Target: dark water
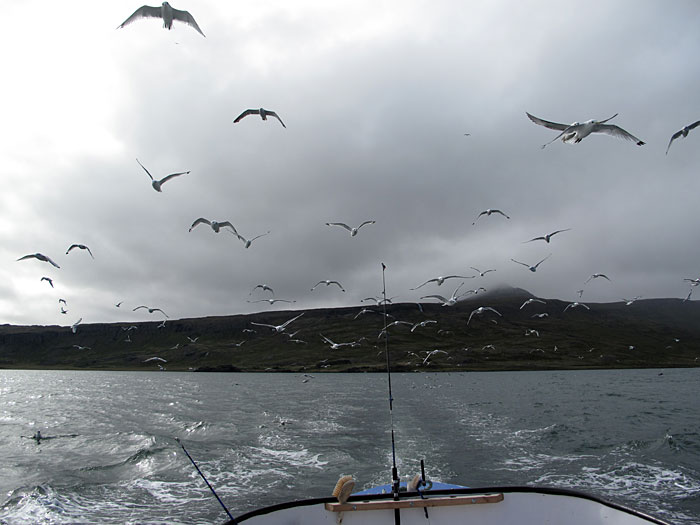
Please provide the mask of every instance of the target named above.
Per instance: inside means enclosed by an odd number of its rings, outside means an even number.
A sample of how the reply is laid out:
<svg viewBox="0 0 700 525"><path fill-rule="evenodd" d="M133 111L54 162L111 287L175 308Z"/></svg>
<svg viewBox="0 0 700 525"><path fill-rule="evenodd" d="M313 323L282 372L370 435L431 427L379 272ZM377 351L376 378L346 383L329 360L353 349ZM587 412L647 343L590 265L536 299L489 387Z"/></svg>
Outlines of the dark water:
<svg viewBox="0 0 700 525"><path fill-rule="evenodd" d="M328 495L341 474L353 474L360 489L389 481L391 461L390 421L386 375L372 375L234 374L0 371L1 523L220 523L226 516L173 438L179 437L235 516L263 504ZM392 374L398 469L404 479L418 472L420 459L425 459L428 478L465 485L534 484L580 489L678 523L700 523L700 369L663 370L421 374ZM19 436L31 436L38 428L47 436L64 436L39 443Z"/></svg>

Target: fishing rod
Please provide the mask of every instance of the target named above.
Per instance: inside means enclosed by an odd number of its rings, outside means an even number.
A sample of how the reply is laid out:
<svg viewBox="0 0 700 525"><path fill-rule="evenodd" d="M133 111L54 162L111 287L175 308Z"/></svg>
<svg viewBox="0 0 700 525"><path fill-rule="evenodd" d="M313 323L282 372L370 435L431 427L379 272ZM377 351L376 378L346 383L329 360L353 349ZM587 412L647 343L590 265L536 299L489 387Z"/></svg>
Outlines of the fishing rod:
<svg viewBox="0 0 700 525"><path fill-rule="evenodd" d="M385 274L386 266L383 262L382 264L383 302L384 332L386 363L389 397L389 406L391 433L392 461L392 492L394 501L399 499L400 478L399 479L396 461L395 440L393 416L393 400L391 380L391 363L388 348L388 340L387 317L386 306L387 302ZM400 515L399 510L397 507L394 511L394 520L396 525L400 525Z"/></svg>
<svg viewBox="0 0 700 525"><path fill-rule="evenodd" d="M208 481L197 465L184 446L177 437L175 439L180 445L184 452L213 494L221 505L233 524L234 525L237 523L235 519L231 514L212 486Z"/></svg>

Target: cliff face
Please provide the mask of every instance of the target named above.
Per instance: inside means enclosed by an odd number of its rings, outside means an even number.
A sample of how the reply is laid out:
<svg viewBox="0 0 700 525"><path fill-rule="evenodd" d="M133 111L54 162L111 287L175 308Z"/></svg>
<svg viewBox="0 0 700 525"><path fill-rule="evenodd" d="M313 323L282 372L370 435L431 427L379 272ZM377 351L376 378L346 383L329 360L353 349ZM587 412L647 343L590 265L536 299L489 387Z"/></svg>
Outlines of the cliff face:
<svg viewBox="0 0 700 525"><path fill-rule="evenodd" d="M395 370L488 370L700 366L700 303L669 299L640 300L628 306L623 303L594 304L565 310L568 303L547 299L522 306L531 295L522 289L475 296L452 307L422 303L423 313L414 302L387 306L388 323L398 320L413 323L430 320L425 326L398 325L389 327L389 348ZM0 325L0 367L10 368L159 370L256 371L381 371L385 367L382 308L358 315L362 307L308 310L282 333L252 323L279 325L302 312L286 311L168 321L161 329L158 322L99 324L80 324L75 335L68 327ZM357 342L333 350L320 334L336 343ZM470 316L479 306L490 306L501 315L489 311Z"/></svg>

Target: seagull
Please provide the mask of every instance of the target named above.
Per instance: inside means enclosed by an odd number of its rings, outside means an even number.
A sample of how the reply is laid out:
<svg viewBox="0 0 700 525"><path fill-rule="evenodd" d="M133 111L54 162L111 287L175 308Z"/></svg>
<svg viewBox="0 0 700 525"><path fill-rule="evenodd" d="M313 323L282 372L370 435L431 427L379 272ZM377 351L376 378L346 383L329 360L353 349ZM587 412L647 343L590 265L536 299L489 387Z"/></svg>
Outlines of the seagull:
<svg viewBox="0 0 700 525"><path fill-rule="evenodd" d="M525 334L525 336L536 335L534 336L539 337L539 332L535 329L526 329Z"/></svg>
<svg viewBox="0 0 700 525"><path fill-rule="evenodd" d="M199 338L199 336L194 338L187 336L188 339L190 343L196 343Z"/></svg>
<svg viewBox="0 0 700 525"><path fill-rule="evenodd" d="M204 37L205 36L191 14L187 11L174 9L168 2L163 2L160 7L154 7L145 5L139 8L121 24L116 29L122 28L140 18L162 18L163 22L163 27L170 30L174 19L188 24Z"/></svg>
<svg viewBox="0 0 700 525"><path fill-rule="evenodd" d="M462 295L471 294L477 295L478 293L487 291L486 288L482 287L479 287L474 289L465 291Z"/></svg>
<svg viewBox="0 0 700 525"><path fill-rule="evenodd" d="M541 313L537 314L534 314L530 317L535 318L544 318L548 317L549 314L547 313Z"/></svg>
<svg viewBox="0 0 700 525"><path fill-rule="evenodd" d="M263 299L252 301L247 300L248 303L252 303L267 302L271 305L272 305L277 302L293 303L297 302L295 300L291 300L279 299L271 298L269 299Z"/></svg>
<svg viewBox="0 0 700 525"><path fill-rule="evenodd" d="M498 311L491 307L484 307L482 306L472 311L467 322L468 326L471 320L474 315L481 315L488 311L495 312L498 316L502 316Z"/></svg>
<svg viewBox="0 0 700 525"><path fill-rule="evenodd" d="M546 302L542 300L532 298L527 300L521 305L520 309L522 309L526 306L532 303L536 302L544 304L546 304Z"/></svg>
<svg viewBox="0 0 700 525"><path fill-rule="evenodd" d="M322 334L319 334L325 342L329 344L331 349L335 350L339 349L344 346L352 346L356 343L354 342L342 343L335 343L331 340Z"/></svg>
<svg viewBox="0 0 700 525"><path fill-rule="evenodd" d="M376 313L381 315L381 312L378 312L374 310L367 308L363 308L355 315L353 319L357 319L360 316L365 314L366 313Z"/></svg>
<svg viewBox="0 0 700 525"><path fill-rule="evenodd" d="M422 284L414 288L410 288L410 290L416 290L429 283L434 282L439 286L440 286L448 279L456 278L460 278L465 279L473 278L476 276L468 276L452 275L447 276L439 276L435 278L428 280Z"/></svg>
<svg viewBox="0 0 700 525"><path fill-rule="evenodd" d="M600 278L604 278L608 280L608 281L612 281L604 274L599 273L595 273L591 275L584 283L585 284L592 280L593 279Z"/></svg>
<svg viewBox="0 0 700 525"><path fill-rule="evenodd" d="M123 302L124 301L121 301L117 303L116 302L115 307L119 308Z"/></svg>
<svg viewBox="0 0 700 525"><path fill-rule="evenodd" d="M475 225L479 218L484 215L489 216L495 213L499 214L503 216L507 219L510 219L510 217L502 211L498 209L488 209L480 213L472 224L473 225Z"/></svg>
<svg viewBox="0 0 700 525"><path fill-rule="evenodd" d="M566 229L558 230L543 236L536 237L527 241L524 241L524 243L528 243L537 240L543 240L547 243L549 243L551 239L552 236L559 233L572 230L570 229L572 228L568 228Z"/></svg>
<svg viewBox="0 0 700 525"><path fill-rule="evenodd" d="M125 331L129 332L133 330L138 329L138 326L134 325L130 325L132 326L125 327L121 327L122 330Z"/></svg>
<svg viewBox="0 0 700 525"><path fill-rule="evenodd" d="M622 301L624 301L626 306L630 306L631 305L636 301L642 297L640 296L636 296L631 299L628 299L622 298Z"/></svg>
<svg viewBox="0 0 700 525"><path fill-rule="evenodd" d="M53 289L54 287L53 282L51 278L43 276L40 280L41 281L47 281Z"/></svg>
<svg viewBox="0 0 700 525"><path fill-rule="evenodd" d="M437 321L435 320L426 320L417 323L413 325L410 331L411 331L412 334L418 327L424 327L432 323L437 323Z"/></svg>
<svg viewBox="0 0 700 525"><path fill-rule="evenodd" d="M258 235L258 236L252 238L252 239L248 240L241 235L236 232L235 233L240 240L244 243L246 249L249 248L253 241L270 233L272 232L268 231L266 233Z"/></svg>
<svg viewBox="0 0 700 525"><path fill-rule="evenodd" d="M277 333L280 333L284 331L290 323L294 321L304 315L304 312L303 312L297 316L290 319L284 323L280 325L272 325L268 324L251 322L250 324L260 326L268 327Z"/></svg>
<svg viewBox="0 0 700 525"><path fill-rule="evenodd" d="M78 345L76 344L77 345L73 345L73 347L78 349L79 350L91 350L91 347Z"/></svg>
<svg viewBox="0 0 700 525"><path fill-rule="evenodd" d="M311 290L312 291L318 286L322 284L324 284L327 286L332 285L330 284L335 284L340 288L342 292L346 291L343 287L338 281L332 280L322 280L312 287Z"/></svg>
<svg viewBox="0 0 700 525"><path fill-rule="evenodd" d="M252 114L260 115L263 120L267 120L267 116L275 117L281 123L284 128L287 128L283 122L276 112L264 109L263 107L258 109L248 109L242 112L234 121L234 123L237 123L245 117Z"/></svg>
<svg viewBox="0 0 700 525"><path fill-rule="evenodd" d="M691 284L689 285L694 287L699 285L700 283L700 278L693 279L691 278L684 278L683 281L686 281L690 283Z"/></svg>
<svg viewBox="0 0 700 525"><path fill-rule="evenodd" d="M543 259L533 266L529 266L528 264L511 259L514 262L522 265L528 267L528 269L532 272L536 272L537 269L540 264L549 258L553 254L549 254L548 256Z"/></svg>
<svg viewBox="0 0 700 525"><path fill-rule="evenodd" d="M249 294L249 297L256 289L260 288L264 291L268 291L271 292L274 296L274 293L273 289L269 286L265 284L257 284L251 291Z"/></svg>
<svg viewBox="0 0 700 525"><path fill-rule="evenodd" d="M571 142L578 143L592 133L598 132L608 134L615 137L633 141L640 146L644 145L644 142L618 126L605 123L618 115L617 113L608 119L597 121L592 119L583 123L575 122L569 125L556 123L537 118L526 112L531 121L539 125L562 132L548 143L541 147L544 148L561 137L563 142L567 143Z"/></svg>
<svg viewBox="0 0 700 525"><path fill-rule="evenodd" d="M147 306L142 305L134 308L132 311L135 311L139 309L143 308L147 309L149 314L151 314L157 311L161 312L166 318L170 318L169 317L162 309L158 308L151 308Z"/></svg>
<svg viewBox="0 0 700 525"><path fill-rule="evenodd" d="M142 165L138 159L136 159L138 164L145 170L152 182L152 187L158 192L162 192L161 187L164 183L173 178L182 175L191 173L190 171L174 173L167 176L159 180L154 179L148 170Z"/></svg>
<svg viewBox="0 0 700 525"><path fill-rule="evenodd" d="M63 314L67 314L68 312L65 308L61 306L60 309L60 313Z"/></svg>
<svg viewBox="0 0 700 525"><path fill-rule="evenodd" d="M423 365L426 367L430 358L438 353L442 353L449 356L448 352L442 350L434 349L436 350L429 351L425 351L427 354L424 360L423 361Z"/></svg>
<svg viewBox="0 0 700 525"><path fill-rule="evenodd" d="M343 228L350 232L351 237L356 236L360 228L366 225L371 224L375 224L376 221L372 220L368 220L363 222L357 227L353 228L344 223L326 223L326 225L331 226L338 226Z"/></svg>
<svg viewBox="0 0 700 525"><path fill-rule="evenodd" d="M165 328L166 322L165 318L157 327L159 329Z"/></svg>
<svg viewBox="0 0 700 525"><path fill-rule="evenodd" d="M582 289L578 290L575 292L578 294L579 298L581 298L584 292L584 290Z"/></svg>
<svg viewBox="0 0 700 525"><path fill-rule="evenodd" d="M63 303L65 305L67 305L67 303L65 299L60 298L58 301L60 305L60 303Z"/></svg>
<svg viewBox="0 0 700 525"><path fill-rule="evenodd" d="M71 326L71 330L73 334L77 333L77 329L78 325L82 322L82 318L81 318L77 321L72 325Z"/></svg>
<svg viewBox="0 0 700 525"><path fill-rule="evenodd" d="M37 253L33 254L29 254L21 257L16 260L19 261L24 260L30 258L35 258L39 260L40 261L47 262L51 264L56 268L60 268L60 266L58 265L52 260L48 257L40 253Z"/></svg>
<svg viewBox="0 0 700 525"><path fill-rule="evenodd" d="M90 249L86 245L80 244L72 244L68 249L66 252L66 256L69 252L75 248L78 248L83 250L87 250L87 251L91 256L94 260L94 257Z"/></svg>
<svg viewBox="0 0 700 525"><path fill-rule="evenodd" d="M442 301L442 306L452 306L456 304L461 295L457 295L457 293L462 286L463 286L464 282L462 282L454 291L451 297L448 299L440 295L431 295L423 296L419 299L431 298L435 298Z"/></svg>
<svg viewBox="0 0 700 525"><path fill-rule="evenodd" d="M168 361L160 357L154 356L155 357L151 357L143 361L143 362L158 361L165 363Z"/></svg>
<svg viewBox="0 0 700 525"><path fill-rule="evenodd" d="M483 272L478 269L474 267L470 267L470 269L472 269L476 271L479 275L480 277L484 277L486 273L497 271L494 269L488 269L484 271Z"/></svg>
<svg viewBox="0 0 700 525"><path fill-rule="evenodd" d="M219 233L220 229L227 226L230 227L233 233L237 233L235 227L228 221L219 222L215 221L211 221L205 218L200 217L194 221L188 231L191 232L197 225L202 224L206 224L210 226L215 233Z"/></svg>
<svg viewBox="0 0 700 525"><path fill-rule="evenodd" d="M588 310L590 310L590 308L586 305L582 303L574 302L569 304L565 307L564 312L570 308L575 308L581 306L587 309Z"/></svg>
<svg viewBox="0 0 700 525"><path fill-rule="evenodd" d="M666 153L667 155L673 141L681 136L685 138L691 130L700 125L700 121L698 121L686 126L679 131L673 134L670 140L667 148Z"/></svg>

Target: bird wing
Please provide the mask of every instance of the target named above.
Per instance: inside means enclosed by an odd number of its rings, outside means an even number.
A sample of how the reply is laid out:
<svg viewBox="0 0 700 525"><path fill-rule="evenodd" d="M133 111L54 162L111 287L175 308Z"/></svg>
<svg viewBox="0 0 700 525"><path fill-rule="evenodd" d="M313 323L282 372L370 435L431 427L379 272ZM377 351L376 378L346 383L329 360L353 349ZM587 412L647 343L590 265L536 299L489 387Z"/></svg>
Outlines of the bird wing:
<svg viewBox="0 0 700 525"><path fill-rule="evenodd" d="M208 219L200 217L201 218L198 218L194 221L189 229L190 232L198 225L203 223L211 226L211 222Z"/></svg>
<svg viewBox="0 0 700 525"><path fill-rule="evenodd" d="M448 301L446 298L440 295L429 295L427 296L423 296L419 299L434 298L435 298L443 302L443 303L447 303Z"/></svg>
<svg viewBox="0 0 700 525"><path fill-rule="evenodd" d="M162 309L158 308L152 308L154 309L149 309L149 313L156 311L158 311L162 313L164 315L169 318L169 317Z"/></svg>
<svg viewBox="0 0 700 525"><path fill-rule="evenodd" d="M572 228L568 228L566 229L558 230L553 232L549 234L550 237L554 236L556 234L563 232L570 231L571 229Z"/></svg>
<svg viewBox="0 0 700 525"><path fill-rule="evenodd" d="M678 138L683 134L683 130L681 130L673 134L669 142L667 147L666 154L668 154L668 152L673 141Z"/></svg>
<svg viewBox="0 0 700 525"><path fill-rule="evenodd" d="M348 224L340 223L326 223L326 225L333 226L339 226L347 230L348 231L352 231L352 228L347 225Z"/></svg>
<svg viewBox="0 0 700 525"><path fill-rule="evenodd" d="M141 308L145 308L148 309L148 307L144 305L141 305L136 307L131 311L135 311Z"/></svg>
<svg viewBox="0 0 700 525"><path fill-rule="evenodd" d="M553 122L541 119L530 114L526 112L526 114L531 121L539 125L552 129L556 130L563 131L570 127L570 125L558 123Z"/></svg>
<svg viewBox="0 0 700 525"><path fill-rule="evenodd" d="M419 287L412 288L409 290L416 290L425 285L431 282L435 282L438 280L436 279L430 279L418 286Z"/></svg>
<svg viewBox="0 0 700 525"><path fill-rule="evenodd" d="M510 260L521 265L525 266L529 268L529 265L525 263L517 261L513 259Z"/></svg>
<svg viewBox="0 0 700 525"><path fill-rule="evenodd" d="M278 328L274 325L266 324L262 323L250 322L250 324L260 326L268 327L274 329Z"/></svg>
<svg viewBox="0 0 700 525"><path fill-rule="evenodd" d="M686 127L689 131L695 128L699 125L700 125L700 120L695 122L694 123L687 126Z"/></svg>
<svg viewBox="0 0 700 525"><path fill-rule="evenodd" d="M640 146L646 144L636 137L625 130L616 125L606 124L596 124L593 128L593 132L601 132L615 137L624 139L636 142Z"/></svg>
<svg viewBox="0 0 700 525"><path fill-rule="evenodd" d="M484 307L485 310L488 310L493 312L500 316L502 316L497 310L491 307Z"/></svg>
<svg viewBox="0 0 700 525"><path fill-rule="evenodd" d="M148 17L161 18L161 7L154 7L145 5L140 7L121 24L116 28L122 28L136 20L140 18Z"/></svg>
<svg viewBox="0 0 700 525"><path fill-rule="evenodd" d="M302 313L297 316L287 321L280 326L285 327L292 322L300 317L304 315L304 313Z"/></svg>
<svg viewBox="0 0 700 525"><path fill-rule="evenodd" d="M358 230L365 225L372 224L373 224L377 221L371 220L367 220L360 224L357 228Z"/></svg>
<svg viewBox="0 0 700 525"><path fill-rule="evenodd" d="M67 249L66 254L67 254L72 250L75 248L79 247L78 246L77 244L73 244Z"/></svg>
<svg viewBox="0 0 700 525"><path fill-rule="evenodd" d="M543 236L539 236L531 239L527 241L522 242L525 243L531 242L537 240L545 240L547 239Z"/></svg>
<svg viewBox="0 0 700 525"><path fill-rule="evenodd" d="M140 162L137 157L137 162L144 170L152 181L154 180L153 176L150 173ZM148 6L143 6L146 7Z"/></svg>
<svg viewBox="0 0 700 525"><path fill-rule="evenodd" d="M286 126L278 115L273 111L267 111L267 114L276 118L281 124L285 129L286 127Z"/></svg>
<svg viewBox="0 0 700 525"><path fill-rule="evenodd" d="M185 171L187 172L181 172L170 174L165 177L159 181L162 184L175 177L186 174L190 173L190 171Z"/></svg>
<svg viewBox="0 0 700 525"><path fill-rule="evenodd" d="M251 239L250 238L250 243L251 242L257 239L270 233L272 233L269 231L267 232L259 235Z"/></svg>
<svg viewBox="0 0 700 525"><path fill-rule="evenodd" d="M551 257L552 254L549 254L549 255L537 263L534 267L537 268L539 265L550 257Z"/></svg>
<svg viewBox="0 0 700 525"><path fill-rule="evenodd" d="M191 26L204 37L205 37L204 33L201 30L192 15L187 11L179 10L172 7L173 19L181 21Z"/></svg>
<svg viewBox="0 0 700 525"><path fill-rule="evenodd" d="M89 247L85 246L84 245L84 250L85 248L94 260L94 256L91 251Z"/></svg>
<svg viewBox="0 0 700 525"><path fill-rule="evenodd" d="M226 226L229 226L235 234L237 231L235 227L230 223L230 221L219 222L220 229Z"/></svg>
<svg viewBox="0 0 700 525"><path fill-rule="evenodd" d="M234 120L234 123L236 123L243 119L245 117L252 114L260 114L260 111L255 109L248 109L244 111Z"/></svg>

